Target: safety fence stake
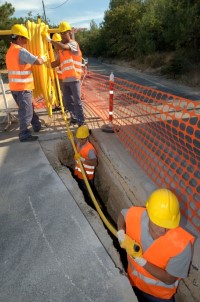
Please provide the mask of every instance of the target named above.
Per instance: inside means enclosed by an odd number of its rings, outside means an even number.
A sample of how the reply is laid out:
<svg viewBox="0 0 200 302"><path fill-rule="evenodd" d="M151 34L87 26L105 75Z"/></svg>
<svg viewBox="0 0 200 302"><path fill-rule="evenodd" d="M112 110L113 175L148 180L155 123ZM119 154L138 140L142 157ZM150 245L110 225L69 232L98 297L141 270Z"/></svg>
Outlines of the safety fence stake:
<svg viewBox="0 0 200 302"><path fill-rule="evenodd" d="M112 133L114 133L113 126L113 105L114 89L114 76L113 72L111 72L109 80L109 89L110 87L109 96L109 124L105 125L104 124L101 128L103 132Z"/></svg>

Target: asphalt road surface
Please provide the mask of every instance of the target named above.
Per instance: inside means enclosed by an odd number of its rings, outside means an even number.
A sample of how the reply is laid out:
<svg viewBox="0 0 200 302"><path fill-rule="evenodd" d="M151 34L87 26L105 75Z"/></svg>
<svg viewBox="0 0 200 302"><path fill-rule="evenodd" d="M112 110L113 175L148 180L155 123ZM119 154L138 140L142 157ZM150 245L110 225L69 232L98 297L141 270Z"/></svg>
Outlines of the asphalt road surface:
<svg viewBox="0 0 200 302"><path fill-rule="evenodd" d="M131 81L141 85L149 87L166 92L189 99L194 100L200 101L200 88L191 88L180 84L174 80L169 80L163 77L156 76L143 73L136 70L137 69L122 66L113 64L104 63L97 59L89 58L89 70L95 72L109 76L112 71L116 77Z"/></svg>

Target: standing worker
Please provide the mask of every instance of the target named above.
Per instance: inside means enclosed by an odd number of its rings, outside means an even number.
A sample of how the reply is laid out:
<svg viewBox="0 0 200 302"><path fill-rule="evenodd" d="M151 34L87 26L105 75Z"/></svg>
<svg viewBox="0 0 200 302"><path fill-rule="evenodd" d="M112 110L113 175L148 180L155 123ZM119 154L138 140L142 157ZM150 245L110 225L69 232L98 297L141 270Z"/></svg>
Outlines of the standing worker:
<svg viewBox="0 0 200 302"><path fill-rule="evenodd" d="M59 80L59 82L61 93L63 96L62 89L62 74L60 66L59 66L55 69ZM54 33L52 37L52 40L56 42L61 42L62 39L60 34L58 33ZM55 46L53 46L54 52L55 61L59 56L59 50L58 46L53 45ZM60 105L56 105L55 108L52 109L53 112L58 111L62 110L61 109Z"/></svg>
<svg viewBox="0 0 200 302"><path fill-rule="evenodd" d="M37 57L33 55L25 49L25 47L29 38L27 29L24 25L18 24L14 24L11 29L12 35L12 41L11 45L8 50L6 56L6 63L8 71L8 76L10 89L13 97L18 106L18 113L20 126L19 139L22 142L28 142L37 140L39 136L32 136L31 132L28 128L29 125L32 124L33 130L38 133L41 129L41 123L39 119L34 110L32 102L32 91L34 88L34 83L31 65L40 65L44 63L47 59L45 56Z"/></svg>
<svg viewBox="0 0 200 302"><path fill-rule="evenodd" d="M97 153L94 147L89 141L89 130L87 126L86 125L82 125L77 129L76 136L77 142L76 147L85 172L86 176L91 187L91 189L94 189L94 177L95 167L97 166L98 162L97 157ZM76 162L75 168L74 170L74 174L77 179L78 183L80 187L83 192L85 198L89 205L93 207L93 203L92 201L84 180L83 177L77 158L75 158Z"/></svg>
<svg viewBox="0 0 200 302"><path fill-rule="evenodd" d="M128 264L128 276L139 302L175 302L174 298L180 279L187 278L192 256L192 246L194 242L194 237L184 229L179 226L180 218L180 214L179 203L176 196L169 189L158 189L152 193L146 203L146 208L134 206L127 210L122 210L118 218L118 237L121 247L125 248L127 252ZM132 241L132 246L136 242L140 245L141 253L137 255L137 252L131 256L130 247L129 243L129 252L127 242Z"/></svg>
<svg viewBox="0 0 200 302"><path fill-rule="evenodd" d="M59 57L55 61L51 63L52 68L59 66L61 66L63 85L63 93L65 109L69 111L71 116L70 122L74 124L78 124L78 126L84 125L84 117L81 98L81 91L80 93L81 88L80 81L82 73L82 54L79 46L76 41L72 40L72 36L71 27L67 22L61 22L58 30L61 35L62 41L60 42L53 41L48 35L47 37L47 41L52 43L55 46L59 48Z"/></svg>

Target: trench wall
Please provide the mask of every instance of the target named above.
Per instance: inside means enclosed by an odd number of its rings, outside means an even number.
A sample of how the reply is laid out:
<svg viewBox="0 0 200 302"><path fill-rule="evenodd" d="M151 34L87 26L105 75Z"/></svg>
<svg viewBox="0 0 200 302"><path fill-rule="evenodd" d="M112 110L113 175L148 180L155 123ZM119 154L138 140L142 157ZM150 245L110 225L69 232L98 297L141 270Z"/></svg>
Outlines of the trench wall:
<svg viewBox="0 0 200 302"><path fill-rule="evenodd" d="M99 129L93 129L91 140L97 150L99 162L95 175L95 185L107 208L108 212L115 222L116 222L121 209L129 207L133 205L139 205L144 206L148 197L157 187L152 181L133 159L129 153L120 142L115 134L112 134L103 132ZM185 302L190 301L195 302L200 301L199 292L200 288L200 274L199 270L200 266L200 243L197 232L183 216L180 224L195 235L196 239L193 258L189 276L187 279L181 281L176 299L177 302Z"/></svg>
<svg viewBox="0 0 200 302"><path fill-rule="evenodd" d="M98 153L98 159L99 163L95 173L95 185L106 207L109 214L112 218L114 222L117 222L117 218L120 212L124 208L128 208L133 205L139 205L144 206L148 197L157 187L133 159L129 153L121 143L116 135L114 134L102 132L101 129L93 129L90 138ZM200 278L199 268L200 266L200 244L198 236L192 226L182 216L181 225L190 231L192 230L197 239L195 245L193 258L191 267L189 277L181 281L176 298L176 302L200 302L199 294ZM56 152L59 159L63 164L66 164L72 168L74 167L73 152L70 141L65 142L65 140L57 145L57 150Z"/></svg>

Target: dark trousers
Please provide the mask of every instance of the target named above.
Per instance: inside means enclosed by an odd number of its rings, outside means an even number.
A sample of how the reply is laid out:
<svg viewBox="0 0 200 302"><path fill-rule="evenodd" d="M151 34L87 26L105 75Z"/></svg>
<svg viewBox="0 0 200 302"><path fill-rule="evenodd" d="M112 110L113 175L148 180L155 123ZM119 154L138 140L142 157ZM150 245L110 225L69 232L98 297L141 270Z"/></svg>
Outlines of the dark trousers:
<svg viewBox="0 0 200 302"><path fill-rule="evenodd" d="M89 207L90 205L94 210L95 208L94 204L91 198L88 190L84 180L82 179L77 178L77 181L80 189L82 190L85 200L88 203ZM88 180L88 181L90 185L91 189L93 192L94 194L94 179L90 180Z"/></svg>
<svg viewBox="0 0 200 302"><path fill-rule="evenodd" d="M18 114L20 126L19 138L20 140L25 139L31 135L31 133L28 127L31 123L32 124L33 130L38 132L41 128L41 123L39 120L39 118L35 112L33 107L32 100L32 91L26 90L22 91L11 91L13 97L18 106Z"/></svg>
<svg viewBox="0 0 200 302"><path fill-rule="evenodd" d="M63 97L65 109L69 111L70 114L72 119L77 120L77 122L79 126L83 124L84 122L84 117L82 105L80 89L80 81L68 82L64 82L63 80Z"/></svg>
<svg viewBox="0 0 200 302"><path fill-rule="evenodd" d="M170 299L164 299L156 297L153 296L146 293L142 291L136 287L132 287L139 302L175 302L174 296Z"/></svg>

